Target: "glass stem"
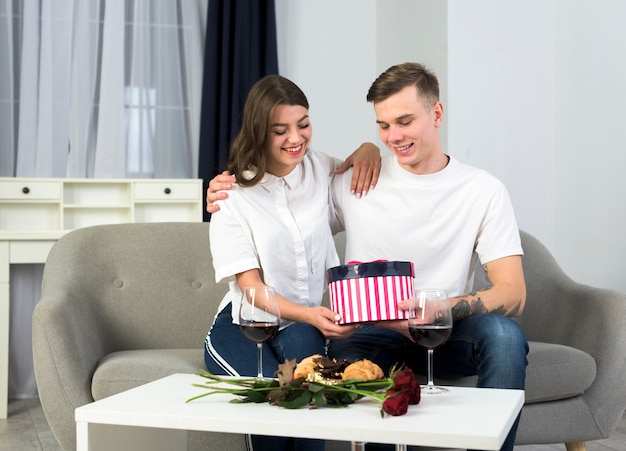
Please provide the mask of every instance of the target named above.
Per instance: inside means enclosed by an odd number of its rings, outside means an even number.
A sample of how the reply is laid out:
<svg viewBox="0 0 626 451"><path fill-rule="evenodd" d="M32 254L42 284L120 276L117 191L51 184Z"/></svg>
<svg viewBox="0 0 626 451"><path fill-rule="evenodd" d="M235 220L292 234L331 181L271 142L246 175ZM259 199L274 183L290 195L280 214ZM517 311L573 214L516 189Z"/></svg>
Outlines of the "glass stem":
<svg viewBox="0 0 626 451"><path fill-rule="evenodd" d="M428 350L428 384L426 384L430 387L434 387L433 374L433 356L434 350L430 347Z"/></svg>
<svg viewBox="0 0 626 451"><path fill-rule="evenodd" d="M263 374L262 367L263 369L262 356L262 350L263 346L262 342L257 342L258 356L258 371L257 378L261 379L263 378Z"/></svg>

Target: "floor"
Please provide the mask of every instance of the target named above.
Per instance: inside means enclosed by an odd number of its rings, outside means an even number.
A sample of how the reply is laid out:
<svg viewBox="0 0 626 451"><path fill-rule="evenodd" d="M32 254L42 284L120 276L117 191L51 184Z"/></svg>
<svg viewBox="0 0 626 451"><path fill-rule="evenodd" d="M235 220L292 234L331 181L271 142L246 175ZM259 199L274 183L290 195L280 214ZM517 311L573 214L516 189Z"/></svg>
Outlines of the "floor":
<svg viewBox="0 0 626 451"><path fill-rule="evenodd" d="M35 399L10 400L8 408L8 419L0 421L0 451L61 451L48 426L39 401L36 397ZM626 413L612 436L607 439L587 443L587 451L626 451ZM565 451L564 445L527 445L515 447L515 451Z"/></svg>

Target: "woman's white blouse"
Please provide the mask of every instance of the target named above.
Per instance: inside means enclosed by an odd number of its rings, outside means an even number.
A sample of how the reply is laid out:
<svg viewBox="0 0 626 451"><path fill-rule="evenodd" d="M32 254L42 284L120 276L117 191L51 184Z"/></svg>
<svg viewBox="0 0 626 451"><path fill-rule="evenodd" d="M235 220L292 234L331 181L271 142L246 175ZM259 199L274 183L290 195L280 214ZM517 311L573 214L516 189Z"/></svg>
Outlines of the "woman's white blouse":
<svg viewBox="0 0 626 451"><path fill-rule="evenodd" d="M210 226L210 244L217 282L229 281L229 290L219 308L220 312L230 301L233 305L233 321L237 323L241 292L233 276L244 271L258 268L265 283L289 300L304 306L319 306L326 286L325 269L339 264L329 224L329 188L335 161L324 154L314 152L309 149L301 163L286 177L278 177L267 174L259 184L249 187L234 185L227 199L219 201L220 211L212 216ZM283 320L282 329L291 323Z"/></svg>

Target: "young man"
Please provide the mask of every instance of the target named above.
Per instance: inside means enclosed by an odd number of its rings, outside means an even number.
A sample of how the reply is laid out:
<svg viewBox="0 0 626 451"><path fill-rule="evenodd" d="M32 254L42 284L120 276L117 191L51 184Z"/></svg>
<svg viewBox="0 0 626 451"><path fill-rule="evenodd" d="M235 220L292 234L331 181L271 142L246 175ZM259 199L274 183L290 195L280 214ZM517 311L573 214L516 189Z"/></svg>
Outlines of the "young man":
<svg viewBox="0 0 626 451"><path fill-rule="evenodd" d="M437 77L421 65L412 62L390 67L371 86L366 99L374 104L381 139L393 154L383 158L377 185L365 198L357 199L348 193L350 172L335 176L331 190L337 219L334 230L346 230L346 261L368 261L380 259L413 261L415 270L415 286L419 288L446 288L450 296L454 319L452 335L444 345L435 351L434 376L451 379L478 374L478 387L524 389L528 345L517 323L510 318L521 314L524 308L526 291L521 261L522 250L517 225L509 197L503 184L484 171L465 165L442 151L439 135L444 109L440 101ZM404 362L422 375L426 370L426 351L409 339L407 321L395 321L363 326L347 339L330 341L329 357L352 359L370 358L387 370L396 362ZM474 266L479 259L491 283L484 290L472 292ZM513 450L517 421L502 449Z"/></svg>
<svg viewBox="0 0 626 451"><path fill-rule="evenodd" d="M477 387L524 389L528 344L519 326L511 317L519 316L524 308L526 291L521 261L522 252L518 229L510 199L503 184L484 171L465 165L444 153L440 145L439 132L445 110L440 102L437 77L420 64L406 63L388 68L371 86L366 99L373 103L381 138L393 155L384 157L376 188L360 199L350 194L350 171L335 176L331 190L336 218L333 230L346 230L346 261L367 261L380 259L413 261L415 270L415 285L419 288L446 288L451 298L454 320L452 335L435 353L434 370L436 377L452 379L473 375L478 375ZM426 374L426 351L409 338L407 321L390 321L361 327L348 338L331 341L328 352L330 357L354 360L365 358L375 361L386 371L395 363L404 362L417 372ZM489 287L472 293L474 267L479 260L489 278ZM501 449L512 451L518 424L517 420Z"/></svg>

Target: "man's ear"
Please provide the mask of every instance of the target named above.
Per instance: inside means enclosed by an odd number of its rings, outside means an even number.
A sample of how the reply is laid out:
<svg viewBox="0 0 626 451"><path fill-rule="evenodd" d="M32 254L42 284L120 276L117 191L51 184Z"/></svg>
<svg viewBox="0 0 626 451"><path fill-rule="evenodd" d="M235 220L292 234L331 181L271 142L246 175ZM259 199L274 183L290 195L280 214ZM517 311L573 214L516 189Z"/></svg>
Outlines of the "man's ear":
<svg viewBox="0 0 626 451"><path fill-rule="evenodd" d="M440 126L443 120L444 110L443 104L439 101L432 106L431 113L433 116L434 123L436 127Z"/></svg>

